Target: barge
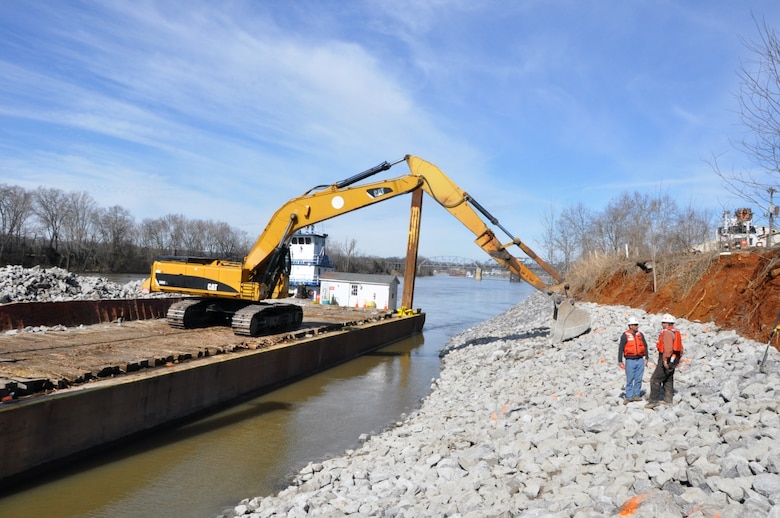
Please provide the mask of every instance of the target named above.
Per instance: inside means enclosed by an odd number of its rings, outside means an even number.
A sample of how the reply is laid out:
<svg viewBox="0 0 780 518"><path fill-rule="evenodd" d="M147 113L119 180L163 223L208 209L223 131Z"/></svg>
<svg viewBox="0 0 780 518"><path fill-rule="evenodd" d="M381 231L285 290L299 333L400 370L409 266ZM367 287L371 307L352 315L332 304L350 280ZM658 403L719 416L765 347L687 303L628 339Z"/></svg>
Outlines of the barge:
<svg viewBox="0 0 780 518"><path fill-rule="evenodd" d="M418 310L396 312L315 304L310 301L297 301L303 306L304 322L297 331L252 338L237 336L227 327L184 330L171 328L163 318L154 317L159 309L143 311L152 318L129 318L126 301L117 301L112 310L110 301L101 301L103 309L89 313L99 322L40 333L7 331L0 338L0 433L5 445L0 451L0 482L5 488L72 459L86 456L118 442L213 411L311 375L421 332L426 315ZM0 322L21 322L8 307L0 308ZM53 308L39 308L38 315L54 314ZM34 325L28 311L25 326Z"/></svg>

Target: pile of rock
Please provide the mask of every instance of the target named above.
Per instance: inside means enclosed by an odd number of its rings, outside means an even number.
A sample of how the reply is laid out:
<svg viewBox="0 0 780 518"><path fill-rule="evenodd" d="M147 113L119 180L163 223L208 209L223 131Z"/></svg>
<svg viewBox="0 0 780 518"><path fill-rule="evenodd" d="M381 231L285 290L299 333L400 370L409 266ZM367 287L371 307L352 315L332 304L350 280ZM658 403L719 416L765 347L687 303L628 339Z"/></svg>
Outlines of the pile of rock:
<svg viewBox="0 0 780 518"><path fill-rule="evenodd" d="M452 516L588 517L620 515L709 517L780 516L780 381L778 353L772 349L763 373L757 366L766 346L708 324L679 320L676 325L683 333L687 353L675 377L674 405L647 409L642 401L623 405L624 372L617 366L617 341L630 315L638 318L651 344L661 328L660 317L627 307L582 304L593 318L593 332L562 344L552 344L549 338L549 302L537 293L509 311L460 334L445 348L442 372L418 411L382 434L365 438L362 447L335 458L309 464L297 474L289 487L274 496L246 499L222 516L384 516L391 517ZM654 363L645 371L643 388L647 390Z"/></svg>
<svg viewBox="0 0 780 518"><path fill-rule="evenodd" d="M38 267L26 268L16 265L12 265L0 268L0 304L12 302L56 302L72 300L111 299L137 298L144 296L141 292L141 280L134 281L123 284L114 283L102 277L80 276L60 268L42 268Z"/></svg>

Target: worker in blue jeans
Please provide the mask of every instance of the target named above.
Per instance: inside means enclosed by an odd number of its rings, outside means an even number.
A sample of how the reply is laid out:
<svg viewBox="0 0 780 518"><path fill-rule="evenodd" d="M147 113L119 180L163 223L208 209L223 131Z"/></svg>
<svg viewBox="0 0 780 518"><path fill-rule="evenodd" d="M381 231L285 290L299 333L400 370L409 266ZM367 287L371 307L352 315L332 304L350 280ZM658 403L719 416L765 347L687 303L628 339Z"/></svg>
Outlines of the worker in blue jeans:
<svg viewBox="0 0 780 518"><path fill-rule="evenodd" d="M631 402L642 401L641 392L641 386L644 369L649 360L648 349L644 335L639 330L639 323L636 317L630 317L628 323L628 329L622 333L619 341L618 354L618 364L626 373L626 380L624 404Z"/></svg>

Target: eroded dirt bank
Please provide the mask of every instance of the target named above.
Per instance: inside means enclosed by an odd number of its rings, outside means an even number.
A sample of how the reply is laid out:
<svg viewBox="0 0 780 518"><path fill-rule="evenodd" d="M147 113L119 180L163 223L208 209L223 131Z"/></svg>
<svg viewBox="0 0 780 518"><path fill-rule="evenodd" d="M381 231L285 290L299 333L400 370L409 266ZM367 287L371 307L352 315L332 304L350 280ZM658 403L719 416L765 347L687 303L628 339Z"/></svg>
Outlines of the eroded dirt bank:
<svg viewBox="0 0 780 518"><path fill-rule="evenodd" d="M692 254L671 259L661 259L655 264L650 260L627 261L593 278L591 285L580 291L582 300L607 305L622 305L639 308L651 313L668 313L691 321L712 322L723 328L734 329L741 335L760 342L768 341L772 327L780 310L780 250L755 249L727 254Z"/></svg>

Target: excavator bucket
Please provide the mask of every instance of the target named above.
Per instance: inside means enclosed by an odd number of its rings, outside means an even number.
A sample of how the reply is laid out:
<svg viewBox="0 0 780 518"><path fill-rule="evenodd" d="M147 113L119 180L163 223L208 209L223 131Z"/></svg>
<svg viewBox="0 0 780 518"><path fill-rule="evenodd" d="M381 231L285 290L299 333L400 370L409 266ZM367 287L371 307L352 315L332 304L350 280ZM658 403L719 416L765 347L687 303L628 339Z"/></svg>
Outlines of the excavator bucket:
<svg viewBox="0 0 780 518"><path fill-rule="evenodd" d="M551 337L554 343L558 343L575 338L589 331L591 327L590 315L584 310L575 306L573 299L556 294L553 297L555 306L553 318L553 325L551 331Z"/></svg>

